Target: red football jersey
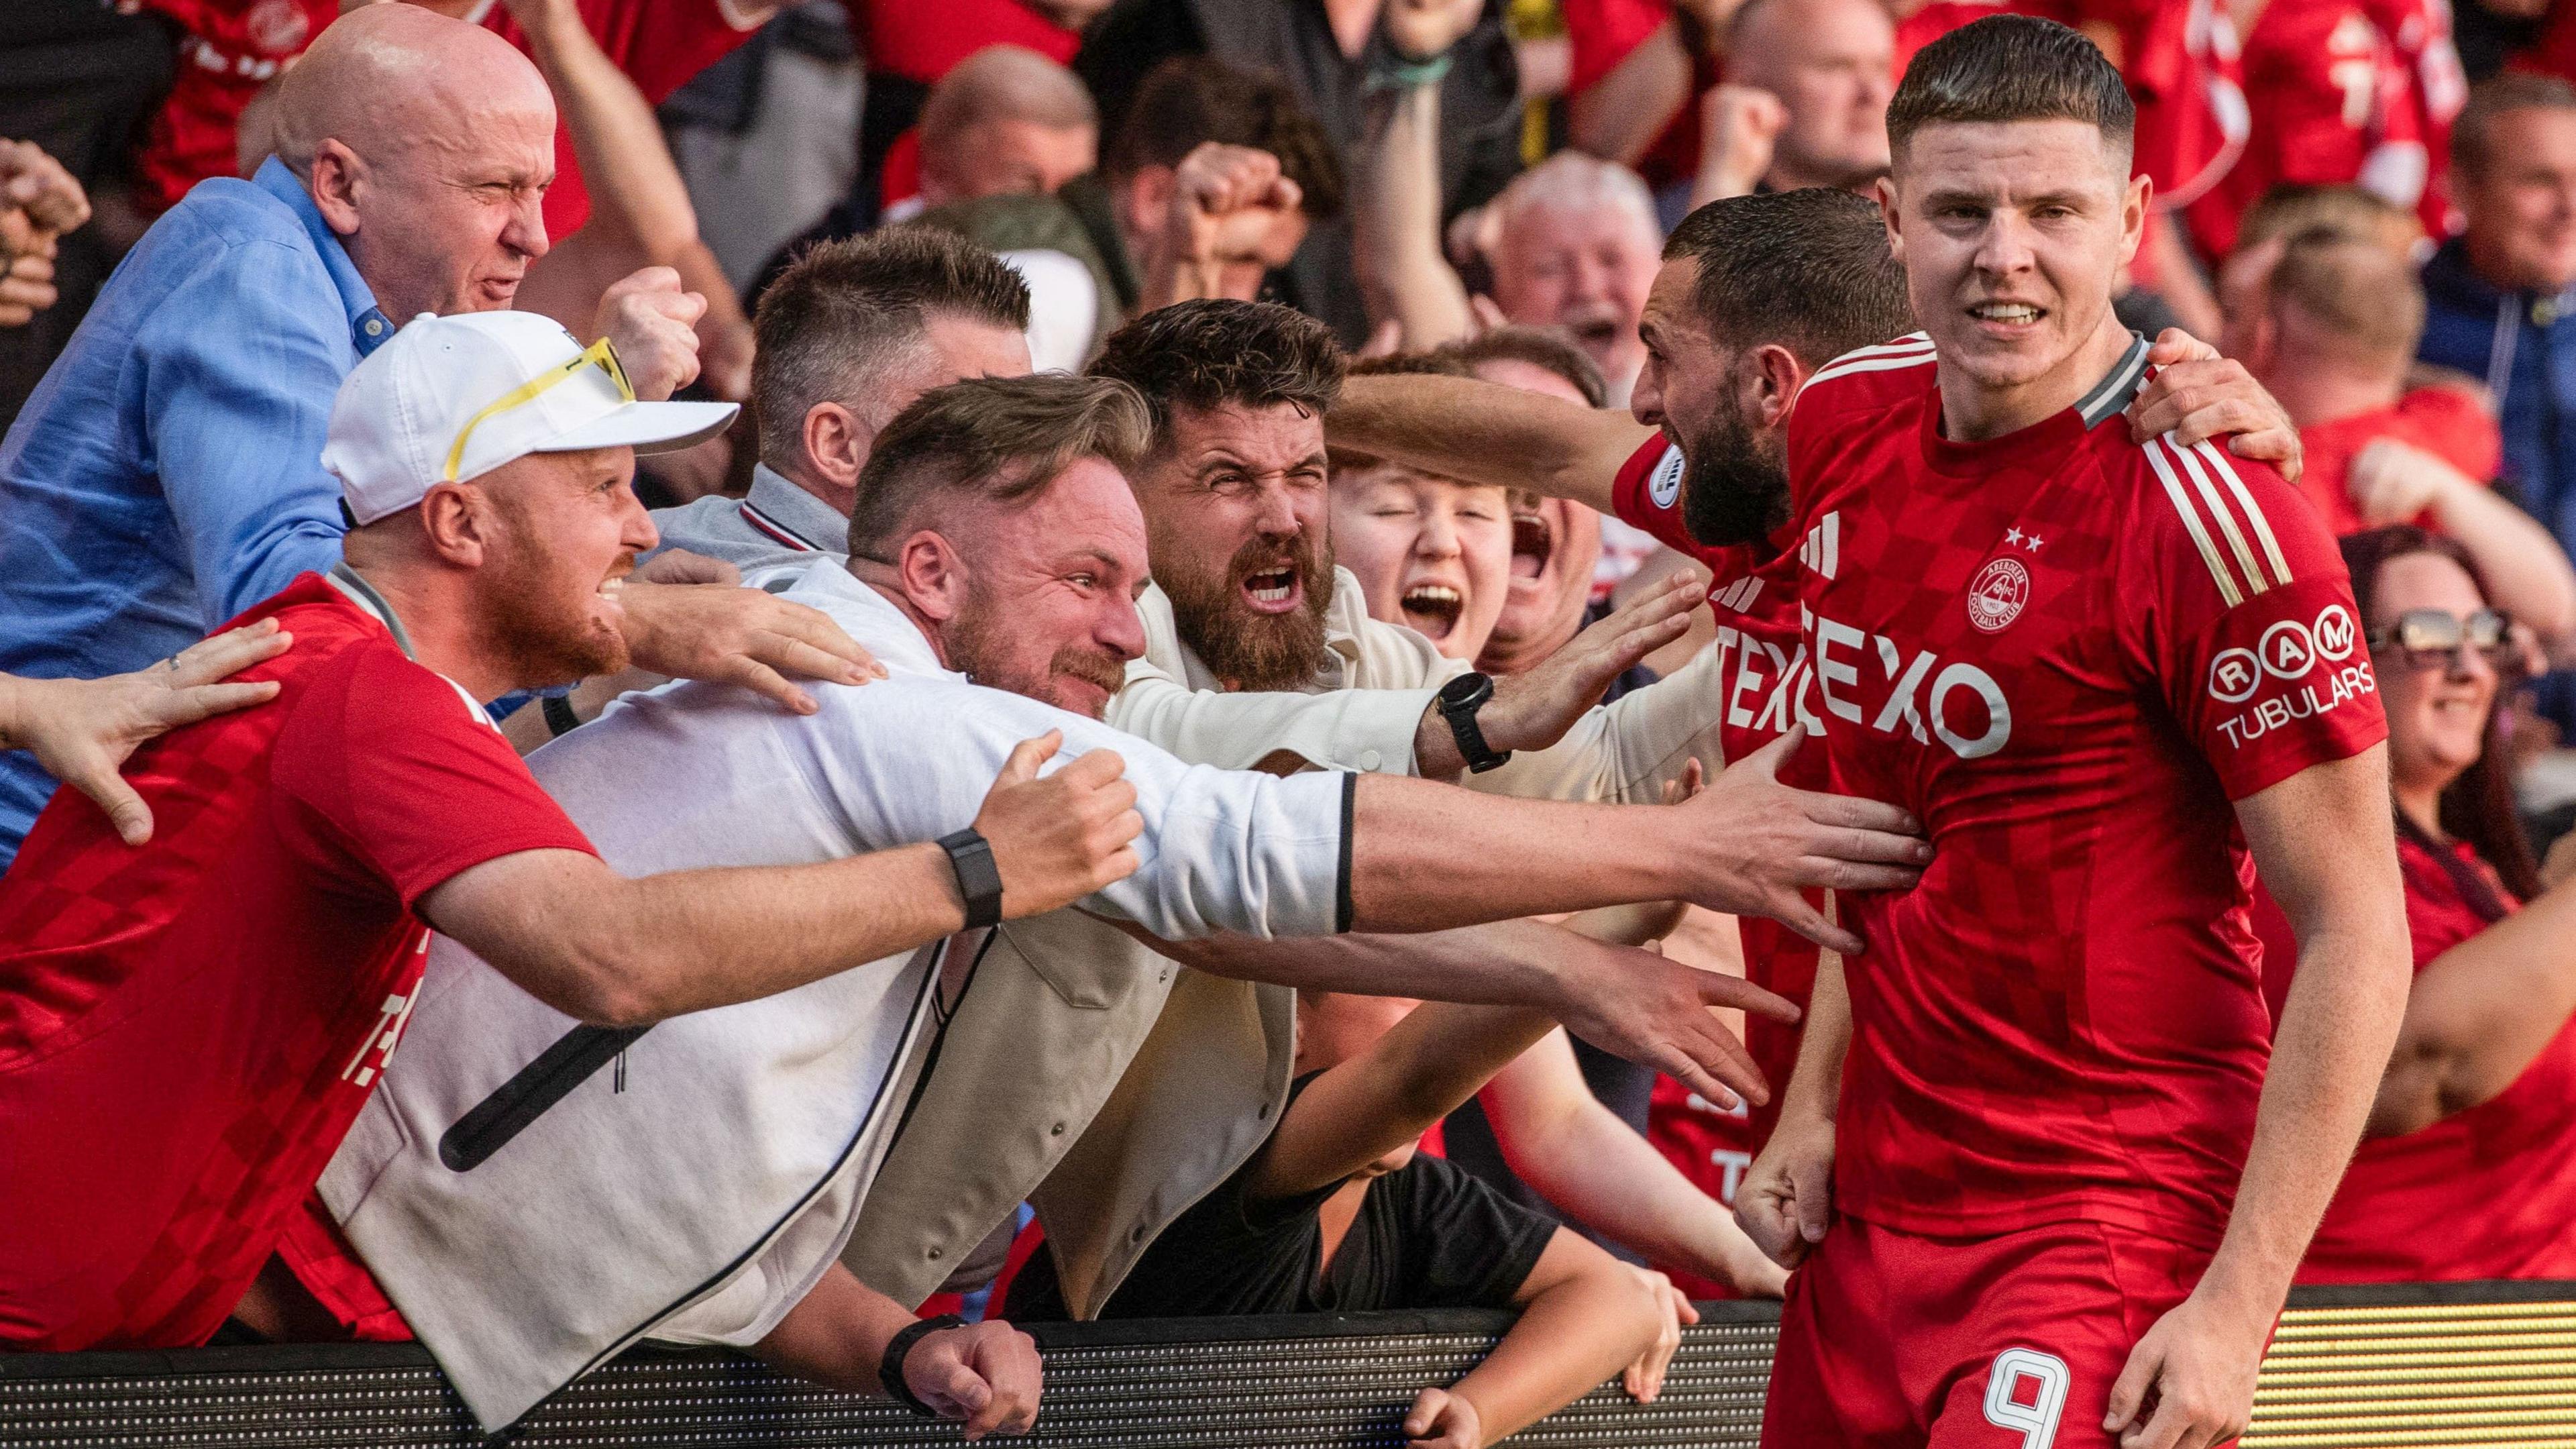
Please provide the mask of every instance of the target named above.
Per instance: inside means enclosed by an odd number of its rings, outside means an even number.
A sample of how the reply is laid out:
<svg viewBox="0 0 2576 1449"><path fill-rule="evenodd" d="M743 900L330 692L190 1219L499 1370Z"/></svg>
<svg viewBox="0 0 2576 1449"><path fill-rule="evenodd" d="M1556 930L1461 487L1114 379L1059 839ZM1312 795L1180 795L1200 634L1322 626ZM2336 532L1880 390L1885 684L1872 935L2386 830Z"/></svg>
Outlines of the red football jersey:
<svg viewBox="0 0 2576 1449"><path fill-rule="evenodd" d="M1720 671L1728 672L1720 744L1728 761L1743 759L1804 721L1812 741L1782 772L1783 780L1803 788L1824 789L1827 778L1808 675L1794 531L1786 530L1765 549L1706 546L1691 538L1682 519L1683 455L1660 435L1640 447L1623 466L1613 488L1614 515L1711 570L1708 603L1716 622ZM1804 1007L1813 988L1819 948L1780 923L1765 917L1742 916L1737 923L1748 979ZM1778 1097L1796 1063L1800 1029L1750 1015L1746 1019L1746 1048L1775 1090L1773 1103L1754 1108L1748 1124L1749 1150L1757 1150L1777 1123ZM1685 1167L1712 1194L1707 1174L1686 1162ZM1696 1158L1698 1149L1684 1143L1683 1154Z"/></svg>
<svg viewBox="0 0 2576 1449"><path fill-rule="evenodd" d="M2390 437L2438 456L2474 480L2490 482L2501 467L2501 437L2496 421L2477 400L2454 388L2429 387L2412 390L2391 406L2300 429L2305 465L2298 486L2338 538L2367 528L2351 498L2349 478L2354 459L2371 441ZM2429 515L2413 521L2431 527Z"/></svg>
<svg viewBox="0 0 2576 1449"><path fill-rule="evenodd" d="M275 701L174 731L136 751L125 772L154 812L155 837L141 849L124 846L100 809L73 789L56 792L0 886L0 1181L0 1346L38 1350L184 1346L204 1341L239 1300L361 1108L398 1038L421 974L428 931L412 910L422 894L476 863L523 850L591 848L461 688L409 659L377 616L311 573L233 622L274 617L296 637L290 650L240 676L283 683Z"/></svg>
<svg viewBox="0 0 2576 1449"><path fill-rule="evenodd" d="M168 209L200 180L237 174L236 135L241 115L257 91L302 52L338 14L338 0L144 0L148 8L168 17L180 30L172 88L151 120L136 158L137 202L150 214Z"/></svg>
<svg viewBox="0 0 2576 1449"><path fill-rule="evenodd" d="M2078 405L2001 439L1960 443L1943 437L1933 345L1919 334L1822 368L1802 391L1788 427L1815 685L1835 790L1904 806L1926 822L1935 856L1915 890L1842 896L1841 916L1869 948L1846 966L1856 1030L1840 1098L1837 1206L1881 1225L1926 1235L1986 1235L2081 1219L2212 1244L2222 1229L2250 1139L2270 1034L2245 907L2252 866L2229 804L2314 765L2360 753L2386 734L2353 602L2333 540L2277 473L2209 448L2133 443L2119 413L2148 374L2143 338Z"/></svg>
<svg viewBox="0 0 2576 1449"><path fill-rule="evenodd" d="M2250 135L2244 153L2206 197L2188 209L2194 239L2206 256L2223 257L2232 250L2242 213L2278 184L2359 184L2397 205L2414 208L2422 197L2429 162L2411 94L2413 84L2391 43L2359 0L2270 0L2243 39L2243 88L2251 108Z"/></svg>
<svg viewBox="0 0 2576 1449"><path fill-rule="evenodd" d="M2563 1026L2503 1093L2413 1133L2365 1139L2328 1209L2297 1278L2303 1282L2375 1282L2576 1277L2576 1021ZM2401 836L2399 848L2416 971L2489 925L2427 848ZM2465 844L2457 854L2510 909L2512 896Z"/></svg>
<svg viewBox="0 0 2576 1449"><path fill-rule="evenodd" d="M2451 8L2447 0L2365 0L2375 21L2390 42L2397 61L2410 79L2404 102L2411 112L2413 128L2423 144L2428 162L2425 188L2418 210L2427 234L2437 241L2456 233L2464 223L2451 202L2446 184L2451 128L2467 99L2468 79L2454 42Z"/></svg>
<svg viewBox="0 0 2576 1449"><path fill-rule="evenodd" d="M1759 1146L1746 1101L1724 1109L1669 1076L1656 1076L1648 1111L1648 1138L1673 1165L1705 1193L1731 1209L1737 1189ZM1668 1264L1656 1263L1686 1295L1695 1299L1730 1299L1738 1296L1732 1285Z"/></svg>
<svg viewBox="0 0 2576 1449"><path fill-rule="evenodd" d="M634 83L648 104L658 106L701 71L749 39L776 8L768 3L735 3L731 0L576 0L585 25L610 60ZM559 242L584 226L590 214L590 199L574 153L568 124L559 119L555 145L557 174L542 203L549 241ZM524 32L505 6L495 3L481 16L484 24L525 53L531 50Z"/></svg>

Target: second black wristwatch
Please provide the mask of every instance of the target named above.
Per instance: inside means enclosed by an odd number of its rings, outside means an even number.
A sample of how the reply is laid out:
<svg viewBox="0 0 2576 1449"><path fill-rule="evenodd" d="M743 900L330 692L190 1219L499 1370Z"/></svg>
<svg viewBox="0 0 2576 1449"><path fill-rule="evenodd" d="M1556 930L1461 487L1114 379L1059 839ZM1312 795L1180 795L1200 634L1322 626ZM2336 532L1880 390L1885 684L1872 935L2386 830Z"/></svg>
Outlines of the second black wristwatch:
<svg viewBox="0 0 2576 1449"><path fill-rule="evenodd" d="M948 854L965 906L965 929L975 929L997 925L1002 918L1002 882L987 840L970 826L943 837L936 843Z"/></svg>
<svg viewBox="0 0 2576 1449"><path fill-rule="evenodd" d="M1472 772L1481 773L1500 767L1510 759L1511 751L1493 751L1477 723L1477 712L1495 693L1492 678L1480 672L1469 672L1449 681L1436 693L1434 705L1449 725L1461 757Z"/></svg>

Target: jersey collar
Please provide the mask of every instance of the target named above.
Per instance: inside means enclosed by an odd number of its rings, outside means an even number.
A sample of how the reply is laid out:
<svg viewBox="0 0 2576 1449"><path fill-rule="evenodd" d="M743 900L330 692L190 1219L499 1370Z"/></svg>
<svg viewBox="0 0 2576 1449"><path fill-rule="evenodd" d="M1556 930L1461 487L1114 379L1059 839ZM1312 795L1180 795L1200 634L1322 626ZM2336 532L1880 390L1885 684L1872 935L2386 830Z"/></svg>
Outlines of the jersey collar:
<svg viewBox="0 0 2576 1449"><path fill-rule="evenodd" d="M334 564L326 579L352 602L378 620L407 658L417 659L416 651L394 610L375 588L343 560Z"/></svg>
<svg viewBox="0 0 2576 1449"><path fill-rule="evenodd" d="M2123 411L2143 383L2147 366L2148 342L2144 335L2133 332L2131 344L2099 384L2075 404L2075 409L2087 431Z"/></svg>

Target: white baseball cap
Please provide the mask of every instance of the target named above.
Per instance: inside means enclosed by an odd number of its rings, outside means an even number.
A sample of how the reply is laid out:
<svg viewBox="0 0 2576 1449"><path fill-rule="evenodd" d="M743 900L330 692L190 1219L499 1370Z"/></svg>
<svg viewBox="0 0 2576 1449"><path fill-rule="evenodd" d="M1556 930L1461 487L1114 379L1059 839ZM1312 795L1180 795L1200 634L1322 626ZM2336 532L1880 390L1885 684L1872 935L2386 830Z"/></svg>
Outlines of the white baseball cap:
<svg viewBox="0 0 2576 1449"><path fill-rule="evenodd" d="M641 453L671 451L701 442L726 428L739 409L733 402L638 402L606 340L586 348L557 322L535 313L488 311L447 316L421 315L357 365L336 394L321 461L342 483L346 505L355 524L366 525L418 504L440 481L467 481L531 453L629 446Z"/></svg>

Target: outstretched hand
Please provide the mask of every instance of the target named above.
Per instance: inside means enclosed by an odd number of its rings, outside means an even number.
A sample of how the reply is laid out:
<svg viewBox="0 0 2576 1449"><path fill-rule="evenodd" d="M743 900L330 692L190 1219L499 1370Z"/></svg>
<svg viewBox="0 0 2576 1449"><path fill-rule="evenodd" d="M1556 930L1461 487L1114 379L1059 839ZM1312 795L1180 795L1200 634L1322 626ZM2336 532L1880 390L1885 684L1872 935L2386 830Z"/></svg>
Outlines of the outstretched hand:
<svg viewBox="0 0 2576 1449"><path fill-rule="evenodd" d="M944 1418L964 1421L964 1436L970 1443L992 1433L1024 1435L1034 1426L1042 1390L1042 1364L1032 1339L1026 1333L995 1319L925 1334L903 1357L903 1374L910 1391Z"/></svg>
<svg viewBox="0 0 2576 1449"><path fill-rule="evenodd" d="M1670 1075L1727 1110L1743 1096L1762 1103L1770 1099L1769 1085L1740 1042L1709 1008L1734 1008L1791 1025L1801 1019L1800 1009L1785 999L1738 976L1696 968L1647 950L1585 940L1570 933L1568 950L1577 953L1564 976L1563 998L1549 1009L1572 1033L1607 1051Z"/></svg>
<svg viewBox="0 0 2576 1449"><path fill-rule="evenodd" d="M281 686L275 681L222 683L229 675L285 652L293 640L271 619L213 636L148 669L94 680L1 679L0 745L29 749L49 773L96 801L126 844L138 847L151 839L154 821L144 801L119 771L138 745L172 729L275 698Z"/></svg>
<svg viewBox="0 0 2576 1449"><path fill-rule="evenodd" d="M1478 725L1490 746L1499 751L1544 749L1555 744L1597 703L1617 677L1688 630L1690 613L1702 598L1702 577L1693 570L1680 570L1582 631L1535 668L1496 681L1493 696L1478 713Z"/></svg>
<svg viewBox="0 0 2576 1449"><path fill-rule="evenodd" d="M652 583L645 577L663 558L658 558L622 586L623 632L633 665L665 676L733 683L753 690L798 714L813 714L818 706L789 675L855 686L885 677L883 668L825 613L759 590L716 583Z"/></svg>
<svg viewBox="0 0 2576 1449"><path fill-rule="evenodd" d="M1672 808L1690 815L1684 840L1703 886L1689 897L1696 903L1725 913L1768 915L1829 950L1851 957L1864 949L1859 938L1820 913L1803 895L1808 887L1848 891L1891 891L1911 888L1932 856L1918 820L1898 807L1871 800L1794 789L1777 781L1778 768L1805 742L1803 725L1729 766L1695 798Z"/></svg>

